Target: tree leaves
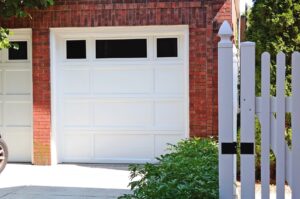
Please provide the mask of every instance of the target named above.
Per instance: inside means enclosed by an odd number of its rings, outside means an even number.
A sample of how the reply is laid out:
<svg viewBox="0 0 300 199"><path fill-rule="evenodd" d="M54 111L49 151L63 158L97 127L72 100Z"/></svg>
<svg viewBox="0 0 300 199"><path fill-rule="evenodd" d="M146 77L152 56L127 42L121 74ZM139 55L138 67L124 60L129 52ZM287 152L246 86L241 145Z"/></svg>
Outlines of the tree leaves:
<svg viewBox="0 0 300 199"><path fill-rule="evenodd" d="M54 0L0 0L0 17L3 18L9 18L13 16L18 17L24 17L29 15L29 14L26 9L42 9L54 4Z"/></svg>
<svg viewBox="0 0 300 199"><path fill-rule="evenodd" d="M0 50L4 48L8 48L10 47L10 43L9 42L8 37L10 33L8 32L10 31L4 28L0 27Z"/></svg>
<svg viewBox="0 0 300 199"><path fill-rule="evenodd" d="M248 27L246 34L247 40L256 42L256 53L257 83L256 92L258 96L260 93L260 57L263 52L266 51L270 52L271 56L272 70L271 80L272 88L271 92L274 96L276 92L275 85L275 78L276 66L275 60L277 52L283 51L287 56L287 86L286 93L289 94L290 90L291 55L293 51L300 51L300 0L256 0L249 14Z"/></svg>
<svg viewBox="0 0 300 199"><path fill-rule="evenodd" d="M16 17L20 18L25 17L31 17L29 12L28 9L41 9L46 8L54 4L54 0L0 0L0 19L3 20L8 19L11 17ZM12 47L10 46L8 37L10 33L9 34L9 30L4 27L0 27L0 49Z"/></svg>

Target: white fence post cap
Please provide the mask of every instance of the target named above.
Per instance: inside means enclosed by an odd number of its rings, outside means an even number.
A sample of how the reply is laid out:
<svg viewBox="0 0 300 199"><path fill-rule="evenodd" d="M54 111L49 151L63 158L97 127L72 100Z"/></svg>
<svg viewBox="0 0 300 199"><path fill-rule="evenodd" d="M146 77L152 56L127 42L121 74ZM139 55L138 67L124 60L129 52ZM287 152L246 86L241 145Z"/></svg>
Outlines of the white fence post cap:
<svg viewBox="0 0 300 199"><path fill-rule="evenodd" d="M233 33L232 29L228 21L226 19L222 24L219 30L218 34L220 38L221 38L220 43L232 43L231 40L231 36L232 38Z"/></svg>

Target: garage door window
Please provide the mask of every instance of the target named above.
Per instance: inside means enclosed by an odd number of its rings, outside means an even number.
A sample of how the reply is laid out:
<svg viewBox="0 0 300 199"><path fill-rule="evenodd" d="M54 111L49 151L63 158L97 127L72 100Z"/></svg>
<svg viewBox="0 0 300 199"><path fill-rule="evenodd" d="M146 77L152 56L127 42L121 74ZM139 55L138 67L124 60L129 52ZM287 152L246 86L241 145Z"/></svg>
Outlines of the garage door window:
<svg viewBox="0 0 300 199"><path fill-rule="evenodd" d="M27 41L15 41L10 43L13 45L15 45L16 48L9 48L9 60L27 60L28 58L28 56Z"/></svg>
<svg viewBox="0 0 300 199"><path fill-rule="evenodd" d="M143 58L147 58L147 40L145 39L120 39L118 40L96 40L96 58Z"/></svg>
<svg viewBox="0 0 300 199"><path fill-rule="evenodd" d="M70 40L66 41L66 47L67 55L67 59L86 59L86 41L84 40Z"/></svg>
<svg viewBox="0 0 300 199"><path fill-rule="evenodd" d="M158 58L163 57L178 57L178 49L177 38L158 38L157 41L157 56Z"/></svg>

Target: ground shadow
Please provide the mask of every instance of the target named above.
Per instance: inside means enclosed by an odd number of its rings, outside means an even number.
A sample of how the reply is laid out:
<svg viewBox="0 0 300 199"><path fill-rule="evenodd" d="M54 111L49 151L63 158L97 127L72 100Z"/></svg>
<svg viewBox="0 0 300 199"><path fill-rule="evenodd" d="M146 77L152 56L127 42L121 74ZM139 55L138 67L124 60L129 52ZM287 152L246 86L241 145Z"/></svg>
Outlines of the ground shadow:
<svg viewBox="0 0 300 199"><path fill-rule="evenodd" d="M69 187L63 187L41 186L18 186L16 187L0 188L0 199L91 199L95 198L100 199L112 199L127 193L130 193L130 191L126 189L113 189L91 188Z"/></svg>
<svg viewBox="0 0 300 199"><path fill-rule="evenodd" d="M75 165L81 167L95 168L108 169L118 170L127 171L128 169L129 164L122 164L116 163L112 164L108 163L100 163L102 164L96 163L70 163L70 165ZM67 164L69 163L65 163L63 164Z"/></svg>

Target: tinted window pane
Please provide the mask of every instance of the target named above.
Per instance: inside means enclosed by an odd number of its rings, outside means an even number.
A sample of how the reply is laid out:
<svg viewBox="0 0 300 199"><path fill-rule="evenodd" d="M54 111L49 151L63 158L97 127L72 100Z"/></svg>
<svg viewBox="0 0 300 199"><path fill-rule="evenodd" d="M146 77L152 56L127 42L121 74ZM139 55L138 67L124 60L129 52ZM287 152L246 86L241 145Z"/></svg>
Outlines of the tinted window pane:
<svg viewBox="0 0 300 199"><path fill-rule="evenodd" d="M28 59L27 44L27 42L25 41L17 41L15 42L10 42L14 45L15 44L18 49L10 48L9 49L9 60L24 60Z"/></svg>
<svg viewBox="0 0 300 199"><path fill-rule="evenodd" d="M177 38L158 38L157 41L157 57L177 57L178 55L178 51Z"/></svg>
<svg viewBox="0 0 300 199"><path fill-rule="evenodd" d="M85 59L86 57L86 41L84 40L70 40L66 42L67 50L67 59Z"/></svg>
<svg viewBox="0 0 300 199"><path fill-rule="evenodd" d="M96 40L96 58L146 58L147 56L147 43L146 39L127 39L125 40Z"/></svg>

